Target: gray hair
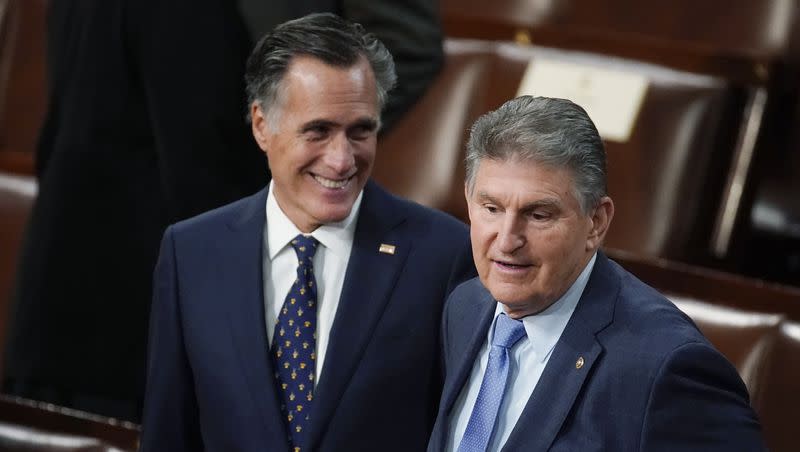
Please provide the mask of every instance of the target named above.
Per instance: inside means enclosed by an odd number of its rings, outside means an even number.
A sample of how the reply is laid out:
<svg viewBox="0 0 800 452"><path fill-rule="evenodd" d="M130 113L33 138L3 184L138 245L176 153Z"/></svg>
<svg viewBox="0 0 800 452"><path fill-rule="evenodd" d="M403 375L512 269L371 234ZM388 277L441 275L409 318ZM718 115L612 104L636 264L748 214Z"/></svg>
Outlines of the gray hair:
<svg viewBox="0 0 800 452"><path fill-rule="evenodd" d="M271 32L261 38L248 58L245 74L246 89L249 106L256 102L267 110L277 102L282 80L293 57L303 55L316 58L329 65L345 68L353 67L362 56L368 61L376 80L378 105L381 110L386 102L390 90L395 86L397 78L393 58L387 49L374 35L367 33L360 24L349 22L334 14L328 13L317 13L308 15L279 25Z"/></svg>
<svg viewBox="0 0 800 452"><path fill-rule="evenodd" d="M529 161L557 168L568 168L572 173L576 197L584 214L588 214L606 194L606 155L603 143L595 126L584 109L569 100L543 97L522 96L506 102L499 108L480 117L473 125L467 147L466 166L466 187L472 192L478 167L482 160L508 161L515 158L524 161Z"/></svg>

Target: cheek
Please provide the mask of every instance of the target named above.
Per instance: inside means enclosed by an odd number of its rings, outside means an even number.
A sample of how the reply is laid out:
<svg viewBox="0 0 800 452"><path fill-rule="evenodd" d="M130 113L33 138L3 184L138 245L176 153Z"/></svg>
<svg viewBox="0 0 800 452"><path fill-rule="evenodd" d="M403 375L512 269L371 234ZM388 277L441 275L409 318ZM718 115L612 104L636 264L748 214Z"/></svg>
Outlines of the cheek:
<svg viewBox="0 0 800 452"><path fill-rule="evenodd" d="M478 222L478 223L473 222L470 228L470 237L473 250L477 257L484 257L483 255L488 249L490 245L490 236L489 231Z"/></svg>
<svg viewBox="0 0 800 452"><path fill-rule="evenodd" d="M368 164L366 165L371 166L375 159L375 141L371 139L371 142L358 143L355 148L355 158L363 164Z"/></svg>

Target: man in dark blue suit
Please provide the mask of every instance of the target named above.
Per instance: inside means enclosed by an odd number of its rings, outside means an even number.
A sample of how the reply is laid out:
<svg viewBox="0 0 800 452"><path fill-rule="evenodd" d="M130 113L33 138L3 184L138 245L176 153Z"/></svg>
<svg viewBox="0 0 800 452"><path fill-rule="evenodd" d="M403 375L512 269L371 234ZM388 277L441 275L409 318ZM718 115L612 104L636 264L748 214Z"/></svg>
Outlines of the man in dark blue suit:
<svg viewBox="0 0 800 452"><path fill-rule="evenodd" d="M165 234L155 275L155 292L151 317L147 382L141 442L143 451L423 450L432 428L442 385L439 331L443 302L455 286L474 275L466 226L446 215L394 197L370 181L381 109L395 80L392 58L380 42L360 27L330 14L317 14L282 24L259 42L248 61L247 80L253 134L269 160L273 181L256 195L169 227Z"/></svg>
<svg viewBox="0 0 800 452"><path fill-rule="evenodd" d="M472 249L479 277L460 285L447 300L443 322L446 380L436 423L428 451L756 451L764 449L759 424L749 404L747 391L733 366L702 336L690 319L667 300L598 251L612 219L615 206L606 193L605 151L597 130L584 110L568 100L525 96L510 101L475 122L468 146L466 194L471 224Z"/></svg>

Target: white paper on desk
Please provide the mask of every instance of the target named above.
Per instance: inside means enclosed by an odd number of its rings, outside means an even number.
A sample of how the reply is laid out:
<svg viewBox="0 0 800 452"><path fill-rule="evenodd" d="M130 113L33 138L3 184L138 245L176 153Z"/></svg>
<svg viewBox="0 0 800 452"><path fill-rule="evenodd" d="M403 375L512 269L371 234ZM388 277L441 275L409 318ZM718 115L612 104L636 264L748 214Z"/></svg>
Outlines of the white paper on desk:
<svg viewBox="0 0 800 452"><path fill-rule="evenodd" d="M522 79L517 95L531 95L564 98L572 101L584 108L597 127L599 133L604 139L619 142L626 142L629 138L637 117L648 86L648 79L644 75L625 71L602 68L575 63L558 61L537 57L528 66Z"/></svg>

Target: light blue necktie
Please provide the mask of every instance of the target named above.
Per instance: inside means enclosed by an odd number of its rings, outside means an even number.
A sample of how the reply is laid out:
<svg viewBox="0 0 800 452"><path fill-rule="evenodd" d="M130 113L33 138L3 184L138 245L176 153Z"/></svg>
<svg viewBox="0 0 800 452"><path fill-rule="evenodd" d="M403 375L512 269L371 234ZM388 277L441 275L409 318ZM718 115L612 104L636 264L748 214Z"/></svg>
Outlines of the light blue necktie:
<svg viewBox="0 0 800 452"><path fill-rule="evenodd" d="M510 349L521 339L527 335L522 321L512 319L502 312L496 320L487 366L474 407L471 414L463 437L458 448L458 452L484 452L492 436L499 408L503 399L507 383L509 371L509 359Z"/></svg>

